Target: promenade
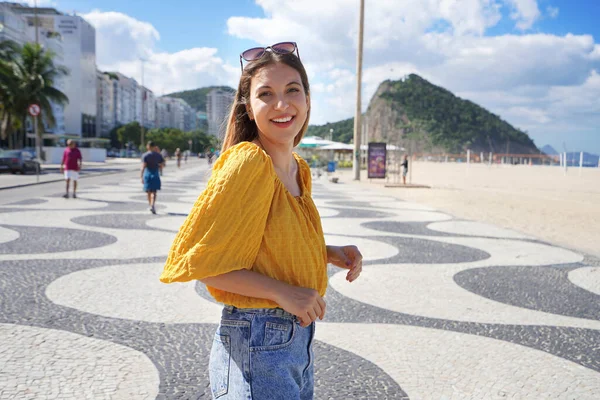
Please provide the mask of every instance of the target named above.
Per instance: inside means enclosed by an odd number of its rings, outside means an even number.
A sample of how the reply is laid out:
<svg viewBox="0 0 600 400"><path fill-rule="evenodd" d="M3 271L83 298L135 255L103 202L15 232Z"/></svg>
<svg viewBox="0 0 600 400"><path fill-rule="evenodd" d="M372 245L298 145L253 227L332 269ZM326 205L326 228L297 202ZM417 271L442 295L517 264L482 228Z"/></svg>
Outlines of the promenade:
<svg viewBox="0 0 600 400"><path fill-rule="evenodd" d="M459 216L415 197L429 195L384 188L379 184L353 183L343 174L339 184L330 183L325 176L314 182L313 197L321 213L327 244L357 244L365 258L363 275L354 283L345 282L344 272L330 266L327 319L317 324L315 348L315 399L600 399L600 259L584 251L548 243L535 235ZM172 240L210 175L205 160L194 160L177 171L172 162L166 169L155 215L149 214L137 171L82 179L77 199L63 199L61 182L1 191L8 196L0 198L0 399L211 399L207 363L221 307L214 302L200 283L162 285L158 280Z"/></svg>

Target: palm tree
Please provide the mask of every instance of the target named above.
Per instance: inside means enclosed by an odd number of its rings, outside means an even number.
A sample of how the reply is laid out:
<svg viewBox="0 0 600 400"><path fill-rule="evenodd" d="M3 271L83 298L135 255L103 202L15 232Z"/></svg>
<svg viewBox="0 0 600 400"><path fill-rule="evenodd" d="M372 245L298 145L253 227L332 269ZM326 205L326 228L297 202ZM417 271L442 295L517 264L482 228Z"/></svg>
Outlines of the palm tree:
<svg viewBox="0 0 600 400"><path fill-rule="evenodd" d="M0 43L0 141L6 142L8 138L9 147L13 147L13 137L12 132L14 111L14 101L18 92L17 88L18 84L12 68L13 64L21 52L21 48L15 41L5 40Z"/></svg>
<svg viewBox="0 0 600 400"><path fill-rule="evenodd" d="M27 113L27 107L32 104L38 104L42 110L37 122L41 125L44 117L49 126L54 126L56 122L53 112L51 102L62 105L66 105L69 101L67 96L62 92L54 87L55 82L63 76L67 76L69 72L66 67L55 65L53 60L55 55L52 51L43 49L39 44L31 43L26 43L22 48L20 62L14 63L15 67L15 74L19 82L20 90L21 95L17 99L16 106L21 118L24 138L25 132ZM41 157L41 148L37 148L38 157ZM41 138L38 138L38 143L41 144Z"/></svg>
<svg viewBox="0 0 600 400"><path fill-rule="evenodd" d="M7 98L6 102L14 117L21 122L22 139L24 142L26 135L27 106L35 103L41 107L41 113L37 123L41 126L43 118L50 126L54 126L56 122L52 108L52 103L63 105L68 104L68 97L62 92L54 87L57 80L69 73L67 67L54 65L55 54L51 50L46 50L38 44L32 43L26 43L21 49L19 56L5 66L0 68L0 74L3 78L0 82L0 86L6 87ZM41 156L41 148L36 150ZM41 144L41 139L37 142Z"/></svg>

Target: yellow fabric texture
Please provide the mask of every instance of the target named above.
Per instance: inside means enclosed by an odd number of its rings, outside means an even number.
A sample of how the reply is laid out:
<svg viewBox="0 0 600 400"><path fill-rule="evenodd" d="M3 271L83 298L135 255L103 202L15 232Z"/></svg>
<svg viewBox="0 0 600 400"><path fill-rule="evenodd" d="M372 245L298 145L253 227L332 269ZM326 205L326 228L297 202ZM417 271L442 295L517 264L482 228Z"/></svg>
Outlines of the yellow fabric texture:
<svg viewBox="0 0 600 400"><path fill-rule="evenodd" d="M270 157L258 146L249 142L243 142L223 152L213 167L212 175L204 192L200 195L172 244L167 261L160 279L163 283L182 282L202 279L241 269L252 270L275 279L297 286L316 289L323 297L327 286L327 259L326 248L319 214L311 196L311 175L309 166L302 158L294 154L299 166L302 195L293 197L277 176ZM241 308L274 308L279 306L270 300L248 297L206 286L212 296L219 302Z"/></svg>

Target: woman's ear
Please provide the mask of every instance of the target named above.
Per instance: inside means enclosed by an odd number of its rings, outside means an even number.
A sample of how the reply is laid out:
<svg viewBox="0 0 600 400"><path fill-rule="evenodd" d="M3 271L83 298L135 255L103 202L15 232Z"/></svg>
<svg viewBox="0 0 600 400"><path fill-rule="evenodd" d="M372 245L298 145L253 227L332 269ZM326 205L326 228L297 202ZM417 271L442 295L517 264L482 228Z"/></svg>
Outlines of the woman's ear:
<svg viewBox="0 0 600 400"><path fill-rule="evenodd" d="M250 108L248 104L245 105L247 114L250 120L253 121L254 119L251 108Z"/></svg>

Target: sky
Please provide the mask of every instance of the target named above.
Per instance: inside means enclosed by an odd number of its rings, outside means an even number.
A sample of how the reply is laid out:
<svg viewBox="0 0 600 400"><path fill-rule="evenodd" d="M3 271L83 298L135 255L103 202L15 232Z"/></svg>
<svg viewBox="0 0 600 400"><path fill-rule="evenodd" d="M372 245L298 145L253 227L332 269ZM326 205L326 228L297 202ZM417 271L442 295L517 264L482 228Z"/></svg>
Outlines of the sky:
<svg viewBox="0 0 600 400"><path fill-rule="evenodd" d="M527 132L539 147L549 144L559 151L585 151L600 154L600 22L600 0L365 0L365 23L362 96L363 111L381 82L414 73L484 107L516 127ZM311 86L311 124L322 124L352 117L355 110L356 70L359 0L174 0L169 2L156 0L38 0L38 4L53 6L64 12L79 14L96 27L96 56L99 69L120 72L141 81L143 57L144 84L158 95L212 85L237 86L240 74L239 55L244 49L287 41L297 41L302 60L308 72Z"/></svg>

